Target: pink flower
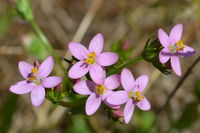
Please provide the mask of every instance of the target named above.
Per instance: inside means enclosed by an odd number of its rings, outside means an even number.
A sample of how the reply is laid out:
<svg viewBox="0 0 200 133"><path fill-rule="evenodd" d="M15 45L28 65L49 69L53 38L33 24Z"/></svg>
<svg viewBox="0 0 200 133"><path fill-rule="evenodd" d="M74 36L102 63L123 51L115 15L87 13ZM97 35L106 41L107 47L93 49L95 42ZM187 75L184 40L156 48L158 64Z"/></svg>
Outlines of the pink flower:
<svg viewBox="0 0 200 133"><path fill-rule="evenodd" d="M80 78L89 72L92 79L94 81L99 84L102 84L105 78L105 72L102 66L108 66L112 65L117 62L118 58L118 55L112 52L107 52L101 53L103 48L104 42L104 40L102 34L99 33L92 39L89 45L89 49L87 49L82 45L79 43L74 42L70 42L68 46L70 51L74 57L75 57L80 61L73 65L69 71L68 74L70 78L76 79Z"/></svg>
<svg viewBox="0 0 200 133"><path fill-rule="evenodd" d="M114 92L107 97L106 100L109 103L113 105L120 105L126 103L124 110L124 118L126 125L131 120L135 105L142 110L149 110L151 107L149 102L146 98L146 97L142 95L142 93L146 87L149 79L147 75L142 75L135 80L132 74L129 69L124 68L121 73L121 82L124 89L125 90L122 90Z"/></svg>
<svg viewBox="0 0 200 133"><path fill-rule="evenodd" d="M184 44L182 40L181 39L182 34L183 30L183 26L182 24L178 24L174 26L170 32L170 34L169 36L165 33L163 29L159 29L158 31L158 35L160 43L161 43L164 48L160 51L159 58L161 63L163 64L167 62L170 58L172 68L177 75L180 76L182 75L180 63L179 58L179 56L186 57L192 56L195 52L196 51L192 48Z"/></svg>
<svg viewBox="0 0 200 133"><path fill-rule="evenodd" d="M115 109L120 107L118 106L114 106L110 104L108 104L104 99L114 91L111 91L119 87L120 83L119 79L119 75L115 74L116 75L112 75L103 80L103 83L101 84L97 84L91 81L87 80L81 80L76 83L73 88L75 92L81 95L90 95L87 100L86 103L86 108L85 106L86 113L87 115L91 115L95 113L100 106L101 102L104 101L104 103L108 105L110 107Z"/></svg>
<svg viewBox="0 0 200 133"><path fill-rule="evenodd" d="M54 61L52 57L50 55L45 61L44 60L40 66L37 62L33 64L35 65L34 66L24 61L20 61L18 65L19 69L19 70L21 74L25 80L18 82L10 87L10 91L16 94L25 94L31 92L31 100L33 105L37 107L41 105L45 98L45 89L43 88L52 88L56 86L62 82L62 78L61 77L53 76L47 77L51 72L53 68L54 64Z"/></svg>

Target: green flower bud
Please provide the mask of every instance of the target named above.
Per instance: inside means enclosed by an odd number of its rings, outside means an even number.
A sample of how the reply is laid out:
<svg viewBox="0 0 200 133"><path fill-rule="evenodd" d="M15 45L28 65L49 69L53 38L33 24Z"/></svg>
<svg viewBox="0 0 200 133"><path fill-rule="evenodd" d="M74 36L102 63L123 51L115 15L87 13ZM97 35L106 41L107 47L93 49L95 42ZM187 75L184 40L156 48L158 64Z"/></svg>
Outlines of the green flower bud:
<svg viewBox="0 0 200 133"><path fill-rule="evenodd" d="M155 39L151 38L147 40L146 44L142 53L142 55L143 59L147 61L152 63L158 70L167 75L172 73L171 72L170 70L172 69L166 64L164 64L160 63L159 58L159 53L161 50L163 48L158 39Z"/></svg>
<svg viewBox="0 0 200 133"><path fill-rule="evenodd" d="M32 21L34 17L33 16L32 8L30 2L30 0L15 0L16 10L20 17L28 21Z"/></svg>

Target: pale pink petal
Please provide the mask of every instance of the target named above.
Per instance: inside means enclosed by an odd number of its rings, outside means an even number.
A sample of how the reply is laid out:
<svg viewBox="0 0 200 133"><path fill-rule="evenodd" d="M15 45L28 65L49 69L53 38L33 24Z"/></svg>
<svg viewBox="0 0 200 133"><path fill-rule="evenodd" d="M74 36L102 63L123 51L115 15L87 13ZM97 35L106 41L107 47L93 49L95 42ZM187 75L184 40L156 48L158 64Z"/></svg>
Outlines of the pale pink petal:
<svg viewBox="0 0 200 133"><path fill-rule="evenodd" d="M106 101L110 104L114 105L118 105L123 104L127 102L129 98L128 96L128 92L124 91L117 91L115 92L114 92L109 95L108 96L106 99Z"/></svg>
<svg viewBox="0 0 200 133"><path fill-rule="evenodd" d="M141 101L136 104L138 108L142 109L140 110L146 110L144 111L149 110L150 110L151 106L149 102L146 98L145 96Z"/></svg>
<svg viewBox="0 0 200 133"><path fill-rule="evenodd" d="M111 94L115 92L111 91L105 90L103 94L101 96L102 99L106 105L113 109L119 109L120 107L120 105L113 105L109 103L108 103L106 98Z"/></svg>
<svg viewBox="0 0 200 133"><path fill-rule="evenodd" d="M60 84L62 81L62 77L54 76L50 76L52 77L48 77L44 79L43 78L42 85L43 87L48 88L53 88Z"/></svg>
<svg viewBox="0 0 200 133"><path fill-rule="evenodd" d="M72 66L68 72L68 76L71 78L76 79L80 78L86 74L86 72L87 74L89 70L89 66L88 66L82 61L80 61L78 62Z"/></svg>
<svg viewBox="0 0 200 133"><path fill-rule="evenodd" d="M32 65L24 61L20 61L18 64L18 67L21 74L25 79L29 76L27 75L31 73L31 69L34 67Z"/></svg>
<svg viewBox="0 0 200 133"><path fill-rule="evenodd" d="M92 64L94 65L91 65L89 72L92 79L95 83L101 85L99 84L103 84L105 80L106 74L105 70L100 66L96 64Z"/></svg>
<svg viewBox="0 0 200 133"><path fill-rule="evenodd" d="M76 83L73 88L73 90L77 93L81 95L90 95L93 91L94 93L94 90L96 86L96 84L91 81L85 80L81 80L77 82Z"/></svg>
<svg viewBox="0 0 200 133"><path fill-rule="evenodd" d="M104 89L104 93L101 95L100 95L103 101L104 100L108 97L107 96L113 93L113 91L105 90Z"/></svg>
<svg viewBox="0 0 200 133"><path fill-rule="evenodd" d="M170 58L170 50L169 52L168 48L164 48L160 51L159 55L159 59L162 64L165 64Z"/></svg>
<svg viewBox="0 0 200 133"><path fill-rule="evenodd" d="M119 56L113 52L105 52L97 56L97 63L102 66L109 66L115 64L118 60Z"/></svg>
<svg viewBox="0 0 200 133"><path fill-rule="evenodd" d="M89 54L89 52L82 44L74 42L70 42L68 46L68 48L73 56L78 59L81 60L82 60L86 59L88 54Z"/></svg>
<svg viewBox="0 0 200 133"><path fill-rule="evenodd" d="M41 85L37 85L39 86L36 86L32 89L31 94L31 98L32 104L36 107L40 106L43 102L45 98L45 90Z"/></svg>
<svg viewBox="0 0 200 133"><path fill-rule="evenodd" d="M172 44L174 44L178 42L180 39L181 41L181 38L183 30L183 25L182 24L178 24L174 26L171 31L169 37Z"/></svg>
<svg viewBox="0 0 200 133"><path fill-rule="evenodd" d="M52 71L54 65L54 61L52 56L50 56L44 60L40 66L38 70L38 73L40 78L44 78L48 76Z"/></svg>
<svg viewBox="0 0 200 133"><path fill-rule="evenodd" d="M189 57L194 55L196 51L192 48L186 45L184 45L184 47L183 51L178 51L178 55L180 55L184 57Z"/></svg>
<svg viewBox="0 0 200 133"><path fill-rule="evenodd" d="M133 88L137 91L143 92L147 85L149 80L149 77L146 75L142 75L138 77L135 82L135 88Z"/></svg>
<svg viewBox="0 0 200 133"><path fill-rule="evenodd" d="M100 54L103 48L104 44L104 39L102 34L100 33L98 33L98 34L94 36L92 40L90 42L89 47L89 51L91 52L95 52L98 56Z"/></svg>
<svg viewBox="0 0 200 133"><path fill-rule="evenodd" d="M113 75L112 75L106 78L105 80L104 85L108 90L112 90L118 88L120 85L120 75L116 74L115 74Z"/></svg>
<svg viewBox="0 0 200 133"><path fill-rule="evenodd" d="M104 101L103 101L107 106L113 109L119 109L120 107L120 105L113 105L109 104L106 100Z"/></svg>
<svg viewBox="0 0 200 133"><path fill-rule="evenodd" d="M130 70L126 68L124 68L121 73L121 81L122 85L125 90L129 90L133 89L135 80L134 79L134 78Z"/></svg>
<svg viewBox="0 0 200 133"><path fill-rule="evenodd" d="M23 81L17 82L16 84L11 86L9 89L12 93L19 94L25 94L30 92L33 87L33 84L29 83L28 84L26 80Z"/></svg>
<svg viewBox="0 0 200 133"><path fill-rule="evenodd" d="M170 44L170 41L168 36L164 30L163 29L159 29L158 32L158 36L159 40L162 45L162 46L167 48Z"/></svg>
<svg viewBox="0 0 200 133"><path fill-rule="evenodd" d="M132 100L130 99L129 99L125 106L124 111L124 119L126 124L128 124L130 121L132 117L135 105L134 105Z"/></svg>
<svg viewBox="0 0 200 133"><path fill-rule="evenodd" d="M177 56L173 56L172 58L171 56L171 65L174 72L179 76L181 76L182 75L180 62L178 57Z"/></svg>
<svg viewBox="0 0 200 133"><path fill-rule="evenodd" d="M101 102L101 97L96 95L95 93L92 93L88 98L86 102L86 106L85 110L86 108L86 113L87 115L91 115L95 113L100 106Z"/></svg>

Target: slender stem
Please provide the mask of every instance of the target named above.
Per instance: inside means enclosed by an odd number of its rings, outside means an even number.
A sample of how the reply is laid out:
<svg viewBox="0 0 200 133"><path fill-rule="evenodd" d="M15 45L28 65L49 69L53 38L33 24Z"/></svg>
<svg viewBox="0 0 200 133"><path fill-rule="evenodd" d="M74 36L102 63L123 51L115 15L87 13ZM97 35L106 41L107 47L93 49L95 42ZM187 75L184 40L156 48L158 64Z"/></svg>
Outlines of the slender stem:
<svg viewBox="0 0 200 133"><path fill-rule="evenodd" d="M118 67L110 70L108 73L108 76L113 74L116 73L120 72L123 68L127 67L134 64L139 61L143 59L142 56L139 56L135 58L124 63Z"/></svg>
<svg viewBox="0 0 200 133"><path fill-rule="evenodd" d="M73 108L78 107L84 104L86 99L84 98L82 98L74 102L70 102L60 101L58 104L64 107L69 108Z"/></svg>
<svg viewBox="0 0 200 133"><path fill-rule="evenodd" d="M161 105L161 107L156 114L157 114L157 116L165 109L170 102L173 97L178 90L179 90L181 86L187 78L192 72L192 70L197 64L200 60L200 54L198 57L191 65L187 70L183 76L178 82L171 93L169 95L167 99L163 105L162 107ZM156 124L156 120L155 120L152 125L150 129L150 131L151 133Z"/></svg>
<svg viewBox="0 0 200 133"><path fill-rule="evenodd" d="M188 76L192 73L192 70L200 60L200 55L187 70L185 74L183 76L179 81L173 90L169 95L167 99L163 105L160 109L159 112L162 112L169 103L170 101L173 97L180 87L184 82Z"/></svg>
<svg viewBox="0 0 200 133"><path fill-rule="evenodd" d="M57 55L52 46L44 34L39 27L35 21L36 20L30 20L32 21L28 21L31 23L32 27L36 33L36 34L45 46L50 52L54 57L56 62L57 63L58 63L61 68L61 69L65 70L64 69L63 65L62 65L58 55Z"/></svg>

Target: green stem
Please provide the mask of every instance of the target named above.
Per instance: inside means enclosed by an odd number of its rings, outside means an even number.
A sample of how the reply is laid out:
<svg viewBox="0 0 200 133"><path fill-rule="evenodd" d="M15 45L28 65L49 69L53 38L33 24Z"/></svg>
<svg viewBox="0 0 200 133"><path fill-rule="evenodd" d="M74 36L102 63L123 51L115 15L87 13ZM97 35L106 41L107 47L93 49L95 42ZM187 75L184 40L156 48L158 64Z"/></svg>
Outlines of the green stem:
<svg viewBox="0 0 200 133"><path fill-rule="evenodd" d="M139 61L143 59L143 57L141 56L139 56L126 62L119 66L119 67L112 69L110 71L109 70L107 74L108 76L119 72L124 68L134 64Z"/></svg>
<svg viewBox="0 0 200 133"><path fill-rule="evenodd" d="M39 27L35 21L36 20L30 20L32 21L28 21L31 23L32 27L36 33L36 34L39 38L43 44L44 44L47 49L48 50L49 50L52 55L53 56L54 56L56 63L58 63L61 68L61 69L65 70L64 69L63 65L62 65L58 55L57 55L55 51L48 40L45 36L44 34Z"/></svg>
<svg viewBox="0 0 200 133"><path fill-rule="evenodd" d="M75 108L80 106L84 104L86 100L86 98L82 98L74 102L70 102L60 101L58 104L64 107L69 108Z"/></svg>
<svg viewBox="0 0 200 133"><path fill-rule="evenodd" d="M35 21L36 20L30 20L29 22L31 23L32 27L36 33L36 34L41 41L41 43L42 41L44 45L54 58L56 63L58 64L64 73L65 74L66 74L66 70L63 66L61 62L60 58L57 54L48 40L44 34L41 30L38 25ZM67 86L70 86L71 84L71 83L68 77L66 75L65 78L65 82L67 82Z"/></svg>

